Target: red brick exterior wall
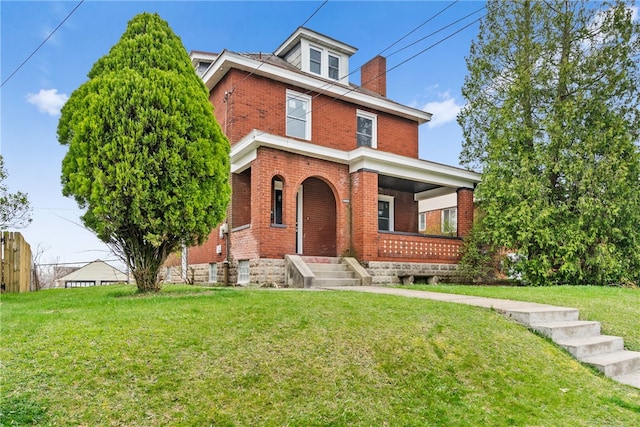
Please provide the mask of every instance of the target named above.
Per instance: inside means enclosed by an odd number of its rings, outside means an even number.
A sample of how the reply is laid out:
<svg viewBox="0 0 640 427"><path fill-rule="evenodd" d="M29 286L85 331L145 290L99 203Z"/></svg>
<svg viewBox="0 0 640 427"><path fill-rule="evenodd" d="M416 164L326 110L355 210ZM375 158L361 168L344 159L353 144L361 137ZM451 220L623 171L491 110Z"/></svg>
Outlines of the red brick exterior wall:
<svg viewBox="0 0 640 427"><path fill-rule="evenodd" d="M251 208L252 204L251 185L251 169L248 169L239 174L232 174L232 199L231 203L233 208L232 216L231 227L235 228L243 225L247 225L251 223Z"/></svg>
<svg viewBox="0 0 640 427"><path fill-rule="evenodd" d="M363 65L361 69L361 86L383 96L386 96L386 58L378 55Z"/></svg>
<svg viewBox="0 0 640 427"><path fill-rule="evenodd" d="M187 260L188 264L199 264L216 262L224 260L224 242L219 237L219 232L217 226L211 232L207 241L203 245L188 247ZM222 244L223 254L220 255L216 253L216 248L218 244Z"/></svg>
<svg viewBox="0 0 640 427"><path fill-rule="evenodd" d="M298 188L304 186L303 255L337 256L351 252L364 261L404 259L408 261L455 262L459 240L454 239L443 246L433 246L437 240L427 242L425 236L404 236L378 232L377 204L379 192L394 196L395 232L418 233L418 208L412 194L379 188L377 171L363 170L350 173L348 166L260 146L250 168L239 174L232 174L232 202L228 218L232 221L228 236L231 247L230 260L265 258L283 258L285 254L296 254L296 207ZM247 72L231 69L209 94L215 116L233 145L254 129L286 137L286 89L303 93L307 91L254 75L248 76ZM312 98L312 138L310 143L345 151L356 149L356 111L360 108L341 100L336 100L310 92ZM380 112L369 111L377 115L377 150L418 159L418 126L416 122ZM188 249L189 265L223 261L226 257L227 239L220 238L217 226L204 245ZM471 227L473 215L473 189L458 189L458 236L464 236ZM272 224L272 180L276 176L283 181L282 224ZM219 244L222 250L220 255L215 249Z"/></svg>
<svg viewBox="0 0 640 427"><path fill-rule="evenodd" d="M474 204L473 200L474 196L474 190L467 188L459 188L457 191L457 233L458 237L465 237L470 231L473 225Z"/></svg>
<svg viewBox="0 0 640 427"><path fill-rule="evenodd" d="M414 200L414 195L411 193L379 188L377 193L394 197L394 231L412 233L418 233L418 202Z"/></svg>
<svg viewBox="0 0 640 427"><path fill-rule="evenodd" d="M426 234L442 234L442 210L437 210L425 212L426 216L426 230L423 232Z"/></svg>
<svg viewBox="0 0 640 427"><path fill-rule="evenodd" d="M353 250L358 258L365 260L373 260L377 258L378 213L377 207L378 205L378 177L377 173L373 171L362 170L351 174L352 189L351 194L352 223L353 235Z"/></svg>
<svg viewBox="0 0 640 427"><path fill-rule="evenodd" d="M237 70L230 70L218 85L211 91L210 100L214 106L214 114L232 144L246 136L251 130L256 129L275 135L286 136L286 90L290 89L305 95L306 90L290 86L255 75L245 79L247 73ZM356 137L356 112L358 107L342 100L336 100L313 92L308 94L312 98L312 139L308 142L327 147L347 151L357 148ZM377 115L378 131L377 136L378 150L418 159L418 123L410 120L375 111L368 111ZM227 93L227 102L223 101ZM233 89L232 94L228 94Z"/></svg>

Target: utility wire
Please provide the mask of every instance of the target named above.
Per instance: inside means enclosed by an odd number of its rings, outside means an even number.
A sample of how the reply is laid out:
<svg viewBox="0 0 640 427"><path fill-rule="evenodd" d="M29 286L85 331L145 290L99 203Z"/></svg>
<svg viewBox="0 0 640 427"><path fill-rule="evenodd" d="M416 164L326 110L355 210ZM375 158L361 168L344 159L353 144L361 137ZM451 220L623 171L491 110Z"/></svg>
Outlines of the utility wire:
<svg viewBox="0 0 640 427"><path fill-rule="evenodd" d="M329 0L325 0L307 19L301 26L304 27L317 13L328 1Z"/></svg>
<svg viewBox="0 0 640 427"><path fill-rule="evenodd" d="M390 57L408 48L417 44L422 41L429 38L434 35L441 32L450 27L481 11L486 8L483 6L475 11L470 13L447 25L411 43L389 54L387 57Z"/></svg>
<svg viewBox="0 0 640 427"><path fill-rule="evenodd" d="M236 88L255 73L256 72L267 62L268 58L262 61L261 61L259 65L255 68L247 75L241 80L232 87L228 92L231 95ZM328 1L329 0L325 0L304 22L301 26L303 26L320 11L320 10Z"/></svg>
<svg viewBox="0 0 640 427"><path fill-rule="evenodd" d="M437 13L426 20L412 30L380 52L379 55L380 55L403 40L429 22L434 19L438 16L457 3L460 0L456 0Z"/></svg>
<svg viewBox="0 0 640 427"><path fill-rule="evenodd" d="M399 67L412 60L438 45L464 30L474 24L480 21L485 15L482 16L456 31L443 38L419 52L396 65L390 68L383 74L382 73L374 77L366 82L361 82L361 87L365 84L376 79L381 76ZM342 98L346 95L356 90L358 88L354 87L348 91L338 96L331 99L327 102L317 107L313 107L310 112L306 113L308 114L319 109L331 104L336 101ZM261 133L260 135L267 133L265 132ZM316 97L320 95L319 93Z"/></svg>
<svg viewBox="0 0 640 427"><path fill-rule="evenodd" d="M383 75L388 73L421 55L426 52L468 28L483 19L485 15L482 16L473 21L461 28L437 41L426 48L387 70L366 82L361 82L360 87L362 87L367 83L374 80ZM304 115L308 115L342 98L352 92L358 89L358 87L354 87L342 94L333 98L327 102L319 106L315 106L308 112ZM264 135L276 125L275 121L273 124L269 126L257 136ZM453 25L453 24L449 24L433 33L428 36L421 39L422 40ZM457 20L454 24L474 14L483 9L482 8L470 14L469 14L463 18ZM335 85L335 83L329 83L317 89L320 90ZM319 97L322 93L318 92L312 99ZM305 93L308 94L311 92L318 90L310 90ZM283 104L282 102L277 105Z"/></svg>
<svg viewBox="0 0 640 427"><path fill-rule="evenodd" d="M0 84L0 88L2 87L28 62L39 50L54 34L80 6L85 0L80 0L78 4L71 11L60 23L41 43L13 72Z"/></svg>

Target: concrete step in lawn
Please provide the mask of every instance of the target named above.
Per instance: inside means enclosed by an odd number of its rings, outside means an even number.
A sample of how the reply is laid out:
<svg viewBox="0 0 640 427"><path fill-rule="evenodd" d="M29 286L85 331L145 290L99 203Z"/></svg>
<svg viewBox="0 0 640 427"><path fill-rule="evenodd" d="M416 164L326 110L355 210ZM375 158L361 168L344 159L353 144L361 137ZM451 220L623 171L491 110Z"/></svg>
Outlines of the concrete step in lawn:
<svg viewBox="0 0 640 427"><path fill-rule="evenodd" d="M555 342L568 339L599 335L600 333L600 322L575 320L573 321L563 321L539 323L534 323L529 325L530 328L543 335L550 338Z"/></svg>
<svg viewBox="0 0 640 427"><path fill-rule="evenodd" d="M623 339L620 337L604 335L597 335L593 336L585 337L554 341L560 346L566 350L577 359L623 350L624 346Z"/></svg>
<svg viewBox="0 0 640 427"><path fill-rule="evenodd" d="M505 311L506 315L527 326L531 329L547 337L566 350L578 360L597 369L606 376L625 384L640 388L640 352L624 350L624 343L622 337L600 335L600 322L577 320L578 310L559 307L539 308L535 307L530 310L525 308Z"/></svg>
<svg viewBox="0 0 640 427"><path fill-rule="evenodd" d="M550 305L481 297L374 286L359 286L350 288L342 287L324 287L327 289L390 294L484 307L492 309L547 337L566 350L577 359L598 369L606 376L621 383L640 388L640 352L624 350L623 339L619 337L600 335L600 322L578 320L579 314L577 309Z"/></svg>
<svg viewBox="0 0 640 427"><path fill-rule="evenodd" d="M618 351L582 358L581 361L594 367L605 374L605 376L614 378L620 376L626 375L635 372L640 372L640 352L636 352L624 350Z"/></svg>

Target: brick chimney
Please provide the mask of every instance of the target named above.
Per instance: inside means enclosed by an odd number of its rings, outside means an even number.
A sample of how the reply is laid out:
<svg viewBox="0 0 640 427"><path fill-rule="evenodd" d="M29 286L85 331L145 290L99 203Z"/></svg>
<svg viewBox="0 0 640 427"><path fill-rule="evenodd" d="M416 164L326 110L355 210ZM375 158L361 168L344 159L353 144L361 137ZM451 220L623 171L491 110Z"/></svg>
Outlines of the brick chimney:
<svg viewBox="0 0 640 427"><path fill-rule="evenodd" d="M361 86L366 89L374 92L386 97L386 58L379 55L369 61L361 67Z"/></svg>

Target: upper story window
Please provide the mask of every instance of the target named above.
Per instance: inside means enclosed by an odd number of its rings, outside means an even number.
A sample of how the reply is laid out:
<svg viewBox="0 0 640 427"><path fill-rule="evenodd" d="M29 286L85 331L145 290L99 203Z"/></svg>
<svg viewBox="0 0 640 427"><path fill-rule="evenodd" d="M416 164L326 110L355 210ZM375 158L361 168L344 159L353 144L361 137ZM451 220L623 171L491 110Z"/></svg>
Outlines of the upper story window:
<svg viewBox="0 0 640 427"><path fill-rule="evenodd" d="M341 69L341 55L316 46L308 45L308 71L317 75L334 80L340 80Z"/></svg>
<svg viewBox="0 0 640 427"><path fill-rule="evenodd" d="M311 138L311 97L295 92L287 90L286 97L286 135L303 139L310 140Z"/></svg>
<svg viewBox="0 0 640 427"><path fill-rule="evenodd" d="M377 119L376 115L362 111L357 111L356 135L357 137L357 146L362 146L374 148L377 148Z"/></svg>
<svg viewBox="0 0 640 427"><path fill-rule="evenodd" d="M199 76L202 77L211 64L211 61L198 61L196 71Z"/></svg>
<svg viewBox="0 0 640 427"><path fill-rule="evenodd" d="M310 48L310 71L316 74L322 74L322 51L314 48Z"/></svg>
<svg viewBox="0 0 640 427"><path fill-rule="evenodd" d="M328 57L328 74L329 78L336 80L337 80L341 77L339 75L340 71L340 61L339 57L331 54L329 54Z"/></svg>

